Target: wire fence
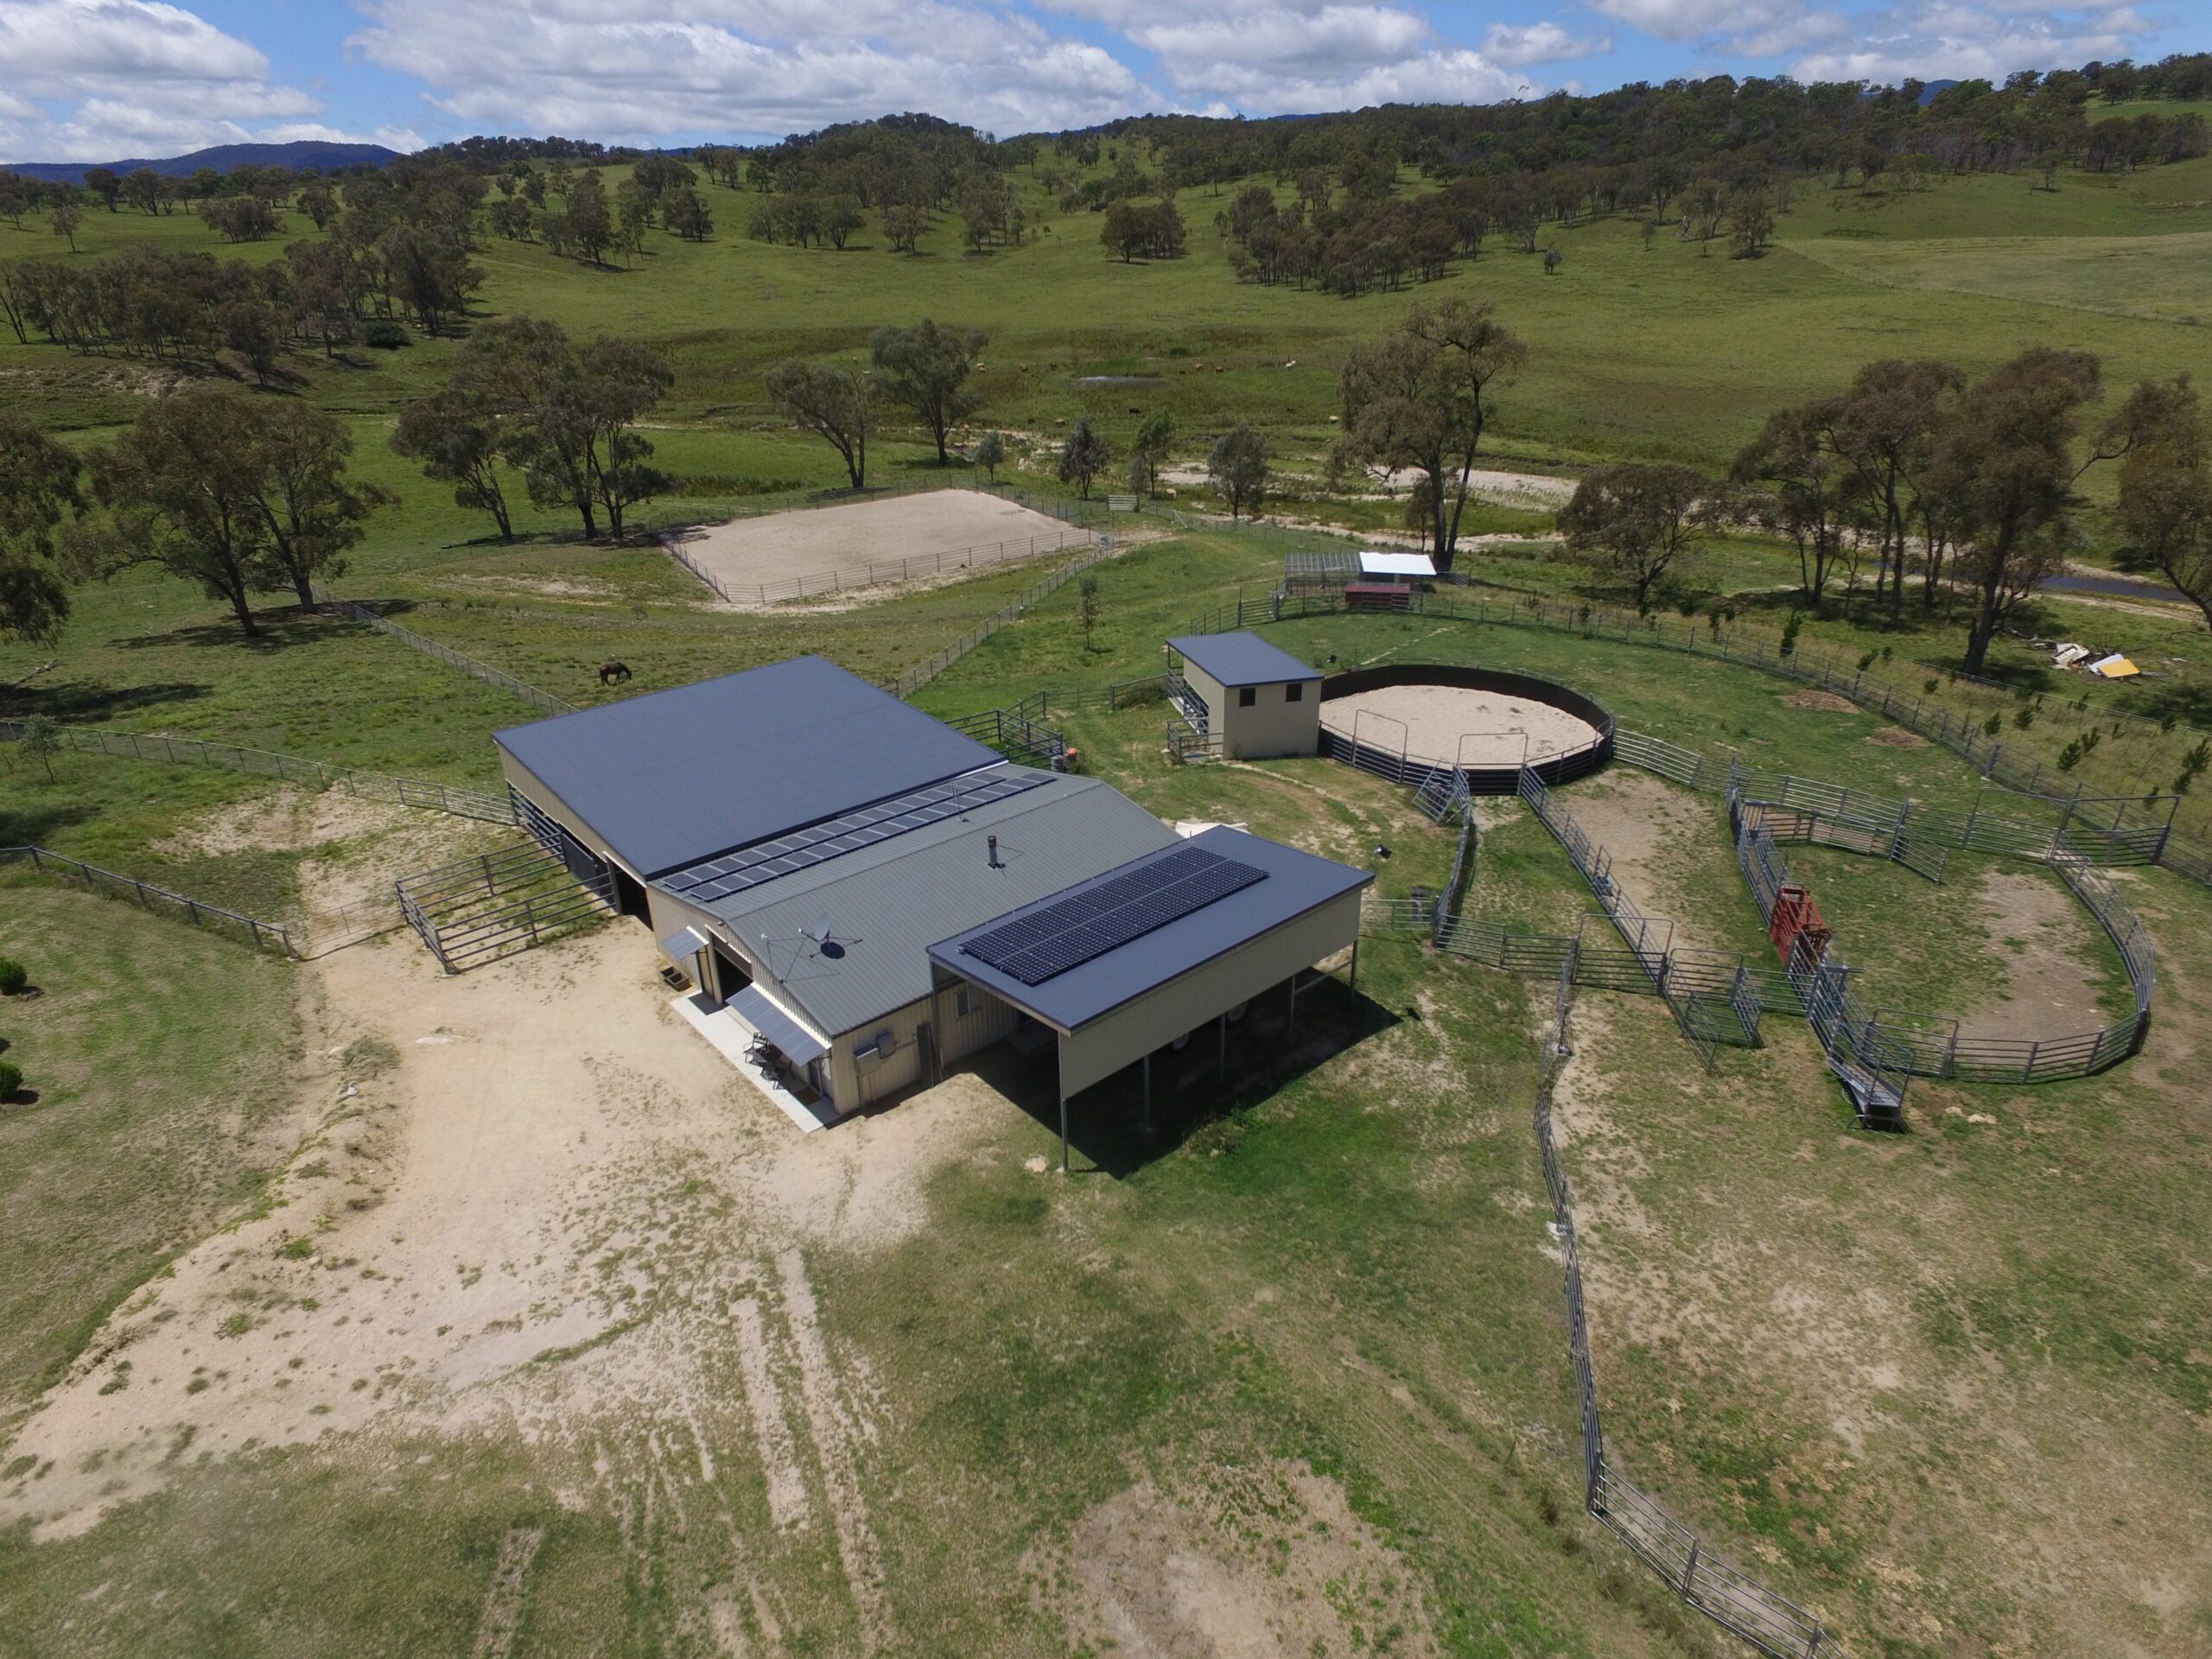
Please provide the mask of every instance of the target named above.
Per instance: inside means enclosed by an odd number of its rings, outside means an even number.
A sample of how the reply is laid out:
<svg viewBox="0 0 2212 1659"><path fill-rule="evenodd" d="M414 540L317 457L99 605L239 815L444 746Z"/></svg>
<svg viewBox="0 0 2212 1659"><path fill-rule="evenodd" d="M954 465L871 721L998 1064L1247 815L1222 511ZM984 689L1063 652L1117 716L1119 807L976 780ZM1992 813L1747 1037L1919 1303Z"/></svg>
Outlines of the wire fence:
<svg viewBox="0 0 2212 1659"><path fill-rule="evenodd" d="M40 873L76 880L88 890L132 901L151 913L174 917L249 944L257 949L270 949L296 960L307 953L297 925L277 923L253 918L134 877L110 871L35 845L0 848L0 863L27 863Z"/></svg>
<svg viewBox="0 0 2212 1659"><path fill-rule="evenodd" d="M1118 546L1112 537L1099 537L1087 546L1085 552L1030 587L1007 605L951 643L896 677L888 687L894 696L906 699L1005 627L1026 614L1035 606L1090 569L1115 555Z"/></svg>
<svg viewBox="0 0 2212 1659"><path fill-rule="evenodd" d="M200 765L278 779L324 791L336 790L358 798L501 823L514 822L512 802L507 795L348 767L238 745L200 740L56 724L55 735L62 746L73 751L180 765ZM29 728L26 721L0 721L0 741L21 741Z"/></svg>
<svg viewBox="0 0 2212 1659"><path fill-rule="evenodd" d="M316 591L316 600L346 615L391 636L412 649L511 694L550 715L574 712L575 705L504 671L404 627L354 601Z"/></svg>
<svg viewBox="0 0 2212 1659"><path fill-rule="evenodd" d="M1707 1547L1704 1539L1634 1483L1611 1460L1605 1445L1571 1186L1558 1147L1554 1119L1554 1090L1570 1050L1569 1027L1578 966L1572 949L1559 969L1551 1028L1541 1052L1532 1122L1552 1209L1551 1229L1561 1255L1563 1291L1581 1443L1585 1508L1689 1606L1776 1659L1845 1659L1845 1650L1819 1617L1734 1567Z"/></svg>

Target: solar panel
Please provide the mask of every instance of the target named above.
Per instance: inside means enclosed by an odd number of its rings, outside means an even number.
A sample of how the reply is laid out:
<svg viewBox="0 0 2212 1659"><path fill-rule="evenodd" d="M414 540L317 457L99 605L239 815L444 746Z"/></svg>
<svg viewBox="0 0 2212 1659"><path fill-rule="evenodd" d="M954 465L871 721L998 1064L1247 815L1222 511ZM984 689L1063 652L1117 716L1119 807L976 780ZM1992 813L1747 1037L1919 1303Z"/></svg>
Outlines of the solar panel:
<svg viewBox="0 0 2212 1659"><path fill-rule="evenodd" d="M1137 869L994 928L962 945L962 952L1033 987L1266 878L1265 870L1189 846L1147 863Z"/></svg>
<svg viewBox="0 0 2212 1659"><path fill-rule="evenodd" d="M1049 774L1003 769L992 770L937 784L780 837L707 861L659 879L657 884L697 904L711 903L840 856L1026 791L1049 781Z"/></svg>

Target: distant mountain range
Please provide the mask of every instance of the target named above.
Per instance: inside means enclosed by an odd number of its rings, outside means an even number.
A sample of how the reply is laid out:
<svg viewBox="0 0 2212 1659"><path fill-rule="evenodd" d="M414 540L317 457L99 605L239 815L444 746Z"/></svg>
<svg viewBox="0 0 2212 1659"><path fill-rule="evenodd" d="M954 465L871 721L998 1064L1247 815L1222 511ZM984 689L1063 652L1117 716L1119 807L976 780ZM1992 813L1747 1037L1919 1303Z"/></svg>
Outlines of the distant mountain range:
<svg viewBox="0 0 2212 1659"><path fill-rule="evenodd" d="M123 175L145 168L162 176L188 177L204 167L225 175L241 166L282 166L297 172L312 168L327 172L359 163L383 166L398 158L399 153L380 144L300 141L281 143L244 143L219 146L168 158L137 158L104 162L0 162L10 172L48 181L81 184L88 169L105 165Z"/></svg>

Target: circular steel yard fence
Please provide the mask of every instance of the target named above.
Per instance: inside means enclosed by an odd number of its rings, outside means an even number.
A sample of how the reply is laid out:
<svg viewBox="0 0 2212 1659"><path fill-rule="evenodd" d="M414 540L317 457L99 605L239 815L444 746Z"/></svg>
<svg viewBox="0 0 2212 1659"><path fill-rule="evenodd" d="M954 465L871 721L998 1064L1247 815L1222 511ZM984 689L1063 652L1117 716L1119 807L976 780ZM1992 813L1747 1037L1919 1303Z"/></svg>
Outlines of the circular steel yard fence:
<svg viewBox="0 0 2212 1659"><path fill-rule="evenodd" d="M1323 679L1321 705L1360 693L1396 686L1436 686L1517 697L1560 709L1595 728L1595 738L1526 763L1465 767L1457 759L1423 755L1322 728L1321 753L1330 758L1408 787L1485 795L1516 794L1522 771L1530 770L1548 786L1570 781L1593 772L1613 756L1615 718L1598 702L1565 685L1518 672L1458 664L1397 663L1347 670Z"/></svg>

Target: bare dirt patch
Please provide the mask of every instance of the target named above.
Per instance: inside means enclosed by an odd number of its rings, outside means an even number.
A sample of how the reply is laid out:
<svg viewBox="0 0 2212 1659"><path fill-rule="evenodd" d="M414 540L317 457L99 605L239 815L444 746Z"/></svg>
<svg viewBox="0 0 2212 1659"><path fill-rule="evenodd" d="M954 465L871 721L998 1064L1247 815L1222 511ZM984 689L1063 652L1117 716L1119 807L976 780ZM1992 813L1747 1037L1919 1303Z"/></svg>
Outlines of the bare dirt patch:
<svg viewBox="0 0 2212 1659"><path fill-rule="evenodd" d="M1929 746L1929 740L1905 728L1892 726L1879 728L1867 738L1868 743L1904 750L1924 748Z"/></svg>
<svg viewBox="0 0 2212 1659"><path fill-rule="evenodd" d="M308 1123L268 1207L196 1245L114 1315L24 1425L7 1459L34 1461L0 1486L0 1522L29 1520L44 1537L79 1532L111 1503L159 1489L188 1448L194 1461L381 1425L449 1430L493 1424L587 1444L611 1423L652 1429L656 1458L716 1419L780 1471L850 1470L851 1446L873 1436L871 1390L814 1323L802 1243L867 1248L902 1239L925 1222L925 1183L1016 1110L969 1076L837 1130L803 1137L667 1011L652 944L643 929L618 925L458 977L445 977L409 935L344 950L302 969L309 1060L301 1083ZM811 1497L782 1492L784 1516L834 1515L849 1559L856 1615L882 1628L867 1516L849 1484ZM750 1298L757 1340L747 1362L732 1353L733 1308ZM748 1406L747 1384L782 1390Z"/></svg>
<svg viewBox="0 0 2212 1659"><path fill-rule="evenodd" d="M1408 756L1447 766L1459 762L1473 767L1510 766L1580 748L1599 738L1595 727L1563 709L1530 698L1449 686L1414 684L1383 687L1329 700L1322 705L1321 721L1326 729L1385 750L1402 750Z"/></svg>
<svg viewBox="0 0 2212 1659"><path fill-rule="evenodd" d="M1071 1638L1091 1649L1153 1659L1299 1659L1309 1655L1378 1652L1421 1656L1439 1652L1412 1572L1350 1508L1340 1486L1297 1463L1213 1470L1203 1485L1167 1490L1143 1480L1091 1511L1076 1526L1057 1573L1069 1586L1057 1604Z"/></svg>
<svg viewBox="0 0 2212 1659"><path fill-rule="evenodd" d="M1857 706L1847 699L1834 693L1809 688L1793 691L1783 698L1786 705L1793 708L1827 712L1846 713L1858 712Z"/></svg>
<svg viewBox="0 0 2212 1659"><path fill-rule="evenodd" d="M2006 982L2003 990L1957 1015L1961 1037L2054 1038L2092 1032L2113 1022L2114 1016L2100 1006L2089 952L2095 920L2055 877L2037 871L1994 869L1986 873L1974 899L1990 931L1992 946L2004 957Z"/></svg>
<svg viewBox="0 0 2212 1659"><path fill-rule="evenodd" d="M689 530L677 537L685 556L713 575L739 608L751 608L852 588L911 585L949 580L1005 563L1050 556L1084 543L1084 533L1058 519L981 491L949 489L822 508L796 510Z"/></svg>
<svg viewBox="0 0 2212 1659"><path fill-rule="evenodd" d="M313 923L346 925L398 918L391 890L397 877L513 839L512 829L352 796L339 790L316 791L284 787L266 797L234 804L201 815L154 846L154 851L170 856L219 856L247 851L309 853L298 866L302 911Z"/></svg>
<svg viewBox="0 0 2212 1659"><path fill-rule="evenodd" d="M1596 779L1578 784L1560 798L1571 816L1610 856L1614 880L1645 913L1675 922L1675 942L1695 948L1718 950L1726 946L1718 931L1699 922L1687 896L1683 876L1691 863L1710 856L1727 842L1725 826L1717 825L1711 808L1696 796L1641 770L1615 765Z"/></svg>

